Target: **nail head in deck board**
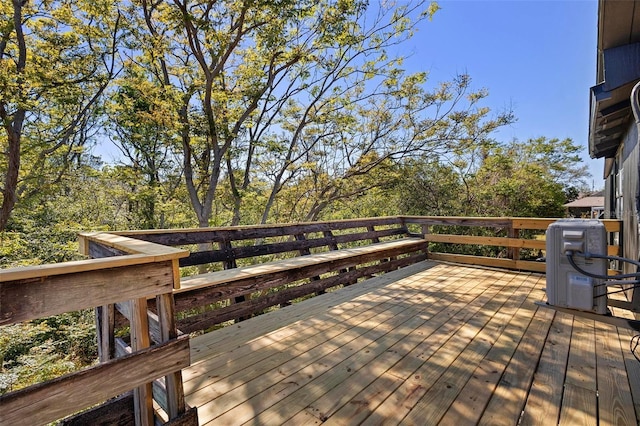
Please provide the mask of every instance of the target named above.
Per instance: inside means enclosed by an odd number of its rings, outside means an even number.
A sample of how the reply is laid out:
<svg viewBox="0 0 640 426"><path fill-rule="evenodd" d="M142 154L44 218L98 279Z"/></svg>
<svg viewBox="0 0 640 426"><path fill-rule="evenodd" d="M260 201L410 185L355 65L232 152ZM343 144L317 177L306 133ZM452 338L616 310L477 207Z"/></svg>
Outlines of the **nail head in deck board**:
<svg viewBox="0 0 640 426"><path fill-rule="evenodd" d="M91 308L140 297L154 296L158 294L171 292L173 288L173 274L170 260L156 264L135 265L87 272L51 276L38 279L28 279L0 283L0 324L4 325L87 308ZM37 285L37 291L33 290Z"/></svg>
<svg viewBox="0 0 640 426"><path fill-rule="evenodd" d="M126 392L146 382L152 376L162 376L189 366L189 340L179 339L114 360L38 385L0 396L0 409L2 413L2 423L8 425L31 425L51 422L78 411L79 409L100 403L110 398ZM124 376L127 380L123 381Z"/></svg>

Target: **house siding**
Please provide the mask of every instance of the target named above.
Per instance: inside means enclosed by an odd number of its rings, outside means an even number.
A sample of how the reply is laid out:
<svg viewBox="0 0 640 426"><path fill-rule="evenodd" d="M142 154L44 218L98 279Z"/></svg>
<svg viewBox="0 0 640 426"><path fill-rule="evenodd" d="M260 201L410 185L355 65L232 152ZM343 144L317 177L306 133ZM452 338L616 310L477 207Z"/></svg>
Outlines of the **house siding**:
<svg viewBox="0 0 640 426"><path fill-rule="evenodd" d="M616 157L616 163L611 174L607 179L605 185L605 210L611 210L609 217L623 219L623 230L621 235L623 250L623 256L636 260L640 258L639 236L638 231L638 206L639 164L640 150L638 142L638 132L636 124L632 122L624 136ZM636 266L626 263L623 269L625 273L635 272Z"/></svg>

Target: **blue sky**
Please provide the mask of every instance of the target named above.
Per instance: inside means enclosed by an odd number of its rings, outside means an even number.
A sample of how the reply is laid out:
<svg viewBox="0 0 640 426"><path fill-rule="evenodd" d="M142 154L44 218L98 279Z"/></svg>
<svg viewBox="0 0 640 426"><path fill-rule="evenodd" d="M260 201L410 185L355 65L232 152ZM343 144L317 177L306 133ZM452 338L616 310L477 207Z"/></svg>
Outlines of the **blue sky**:
<svg viewBox="0 0 640 426"><path fill-rule="evenodd" d="M570 138L583 147L583 157L592 175L588 185L594 184L596 189L602 188L603 160L590 160L588 152L589 88L595 84L597 24L597 0L499 1L484 1L440 0L440 9L431 22L426 22L406 46L411 55L405 63L409 71L429 70L432 83L450 79L457 73L466 72L471 75L474 88L487 88L490 94L485 104L496 111L511 107L519 121L496 134L496 139L506 141L516 138L522 140L543 136L551 138Z"/></svg>

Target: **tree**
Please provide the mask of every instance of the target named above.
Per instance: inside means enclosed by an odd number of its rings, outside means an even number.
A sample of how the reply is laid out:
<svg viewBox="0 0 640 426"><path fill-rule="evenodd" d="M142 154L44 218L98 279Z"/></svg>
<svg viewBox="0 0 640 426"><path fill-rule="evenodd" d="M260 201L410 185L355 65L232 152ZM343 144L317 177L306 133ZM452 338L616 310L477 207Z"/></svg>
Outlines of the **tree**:
<svg viewBox="0 0 640 426"><path fill-rule="evenodd" d="M435 214L469 216L559 217L563 215L567 196L574 192L574 188L584 186L584 180L587 176L586 168L582 165L579 154L581 148L570 139L559 140L542 137L522 142L517 140L504 144L489 140L434 162L432 158L406 164L410 171L403 175L409 177L399 185L400 198L404 212L414 214Z"/></svg>
<svg viewBox="0 0 640 426"><path fill-rule="evenodd" d="M463 181L457 169L450 165L441 162L437 159L427 159L423 160L409 160L402 165L400 176L406 177L400 179L396 189L400 195L397 199L400 212L411 215L457 216L466 214L465 210L466 200L461 195L466 193Z"/></svg>
<svg viewBox="0 0 640 426"><path fill-rule="evenodd" d="M240 0L192 3L180 0L169 3L152 3L142 0L129 9L129 20L134 22L135 65L144 67L157 86L173 91L179 122L179 141L186 188L199 225L206 226L210 223L214 199L218 196L221 179L226 178L234 203L234 223L239 223L243 194L251 192L250 182L271 180L272 187L263 216L264 222L279 191L295 175L305 149L313 149L314 144L309 134L325 128L339 126L353 105L384 92L392 93L392 86L382 88L382 81L399 81L399 58L388 58L385 49L408 39L416 23L431 16L437 8L421 0L412 5L391 8L381 4L377 12L368 8L365 1L326 1L292 0L247 2ZM279 129L288 134L279 138Z"/></svg>
<svg viewBox="0 0 640 426"><path fill-rule="evenodd" d="M566 211L563 206L567 201L567 195L576 187L586 186L584 180L588 174L579 157L580 147L570 139L559 140L540 137L522 142L515 140L504 146L497 146L489 152L475 175L478 213L485 215L502 215L532 217L562 217Z"/></svg>
<svg viewBox="0 0 640 426"><path fill-rule="evenodd" d="M0 162L0 173L3 177L2 196L0 207L0 231L5 229L16 204L41 193L61 179L73 159L78 157L90 137L96 117L94 113L110 81L118 73L117 46L120 30L120 15L110 1L67 0L31 2L24 0L14 0L0 5L0 115L5 135L0 140L2 155Z"/></svg>
<svg viewBox="0 0 640 426"><path fill-rule="evenodd" d="M132 212L137 218L132 227L150 229L166 227L167 223L162 207L172 199L181 183L181 169L176 158L173 142L177 136L177 115L173 107L174 103L170 98L172 93L152 83L139 67L129 63L122 79L117 81L118 89L111 94L106 110L109 118L108 123L112 131L112 138L121 151L127 164L120 168L124 177L128 175L131 186L130 207Z"/></svg>

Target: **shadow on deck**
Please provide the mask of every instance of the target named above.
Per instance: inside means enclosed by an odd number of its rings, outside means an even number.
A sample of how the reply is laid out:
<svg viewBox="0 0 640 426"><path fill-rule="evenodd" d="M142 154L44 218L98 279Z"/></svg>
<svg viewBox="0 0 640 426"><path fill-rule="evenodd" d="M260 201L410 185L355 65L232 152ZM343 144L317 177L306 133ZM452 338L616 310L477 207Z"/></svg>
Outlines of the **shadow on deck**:
<svg viewBox="0 0 640 426"><path fill-rule="evenodd" d="M629 331L540 308L533 303L544 299L545 275L493 270L424 262L245 321L191 340L192 365L182 372L187 403L198 408L199 424L224 425L327 424L343 425L368 424L464 425L469 424L637 424L640 383L640 364L629 351Z"/></svg>

